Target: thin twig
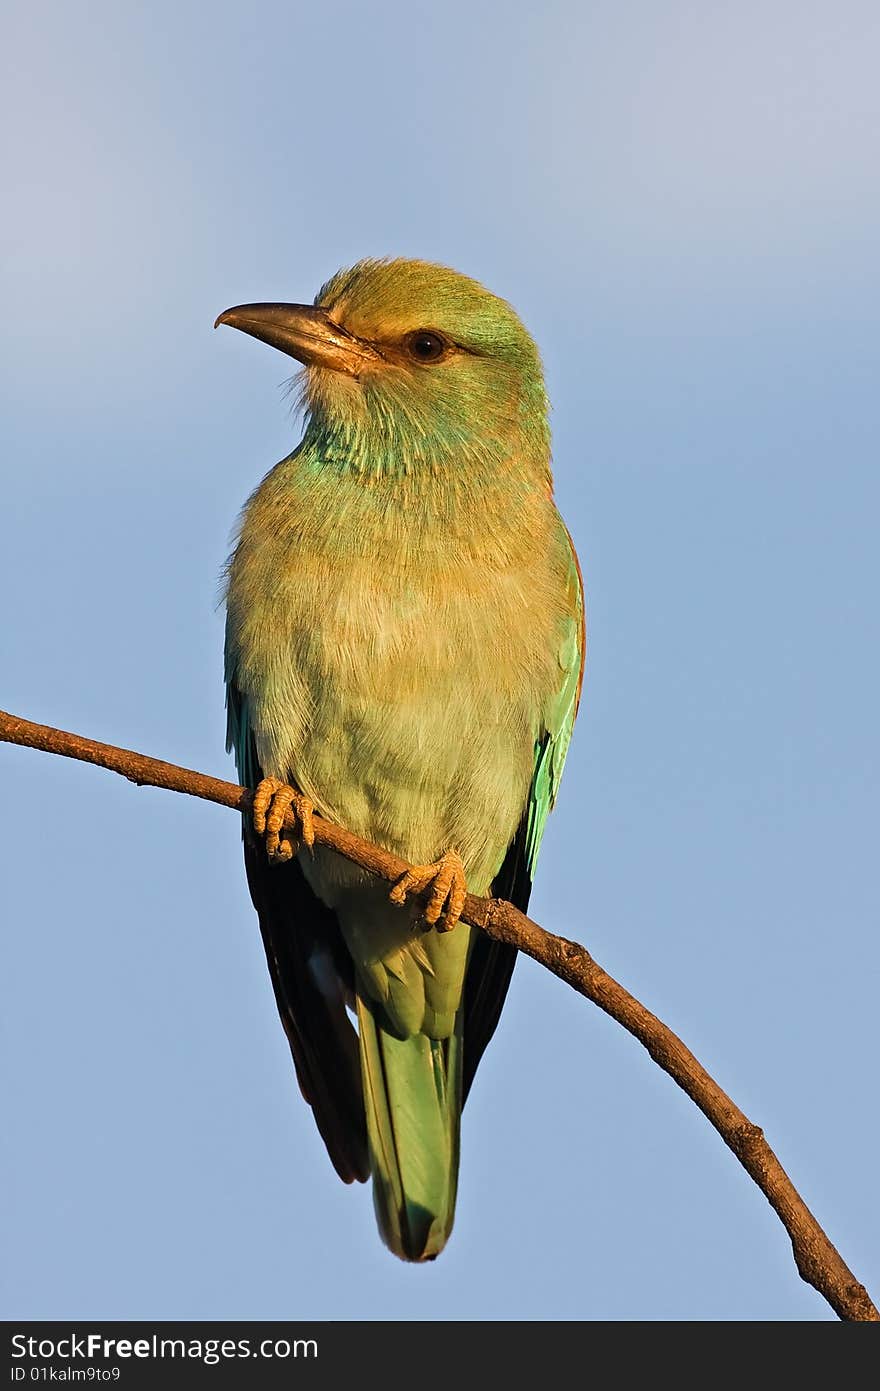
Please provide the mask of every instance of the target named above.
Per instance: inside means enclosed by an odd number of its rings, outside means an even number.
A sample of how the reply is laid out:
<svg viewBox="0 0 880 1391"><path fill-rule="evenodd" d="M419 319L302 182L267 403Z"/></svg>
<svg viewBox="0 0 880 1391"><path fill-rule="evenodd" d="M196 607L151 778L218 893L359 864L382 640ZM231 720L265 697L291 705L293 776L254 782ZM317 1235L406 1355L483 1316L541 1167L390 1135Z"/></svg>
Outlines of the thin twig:
<svg viewBox="0 0 880 1391"><path fill-rule="evenodd" d="M461 918L495 939L510 944L532 957L623 1025L700 1108L770 1202L791 1238L796 1266L802 1278L822 1294L841 1319L852 1321L879 1321L880 1314L795 1189L758 1126L752 1124L698 1062L681 1040L595 962L583 946L549 933L508 902L468 895ZM200 797L243 812L249 808L252 796L248 789L136 753L21 719L0 711L0 740L90 762L120 774L139 785L150 785ZM406 862L317 815L314 820L315 840L389 883L398 880L410 867ZM295 830L291 817L286 824Z"/></svg>

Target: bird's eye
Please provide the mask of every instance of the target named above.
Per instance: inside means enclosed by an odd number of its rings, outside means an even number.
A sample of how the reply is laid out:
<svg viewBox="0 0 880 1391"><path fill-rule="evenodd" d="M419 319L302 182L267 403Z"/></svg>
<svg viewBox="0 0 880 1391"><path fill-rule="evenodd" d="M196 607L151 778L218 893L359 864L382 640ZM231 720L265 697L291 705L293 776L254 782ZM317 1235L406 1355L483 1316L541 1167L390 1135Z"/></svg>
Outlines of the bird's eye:
<svg viewBox="0 0 880 1391"><path fill-rule="evenodd" d="M407 352L412 359L420 363L432 363L437 361L445 355L449 347L449 343L441 334L432 330L420 329L408 334L404 341Z"/></svg>

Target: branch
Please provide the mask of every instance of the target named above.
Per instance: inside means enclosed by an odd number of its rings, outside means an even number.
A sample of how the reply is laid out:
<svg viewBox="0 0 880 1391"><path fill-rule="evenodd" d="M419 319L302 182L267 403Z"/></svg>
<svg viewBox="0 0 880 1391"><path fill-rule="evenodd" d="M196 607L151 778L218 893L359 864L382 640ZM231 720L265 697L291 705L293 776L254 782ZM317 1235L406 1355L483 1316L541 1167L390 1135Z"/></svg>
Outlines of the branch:
<svg viewBox="0 0 880 1391"><path fill-rule="evenodd" d="M526 953L622 1024L699 1107L770 1202L790 1236L799 1275L823 1296L842 1320L879 1321L880 1314L807 1207L764 1138L762 1130L747 1119L676 1035L606 973L581 945L549 933L508 902L467 895L462 920ZM129 751L31 722L0 711L0 740L98 764L135 782L193 795L244 812L251 806L249 789ZM406 862L317 815L314 820L315 840L382 879L396 882L410 867Z"/></svg>

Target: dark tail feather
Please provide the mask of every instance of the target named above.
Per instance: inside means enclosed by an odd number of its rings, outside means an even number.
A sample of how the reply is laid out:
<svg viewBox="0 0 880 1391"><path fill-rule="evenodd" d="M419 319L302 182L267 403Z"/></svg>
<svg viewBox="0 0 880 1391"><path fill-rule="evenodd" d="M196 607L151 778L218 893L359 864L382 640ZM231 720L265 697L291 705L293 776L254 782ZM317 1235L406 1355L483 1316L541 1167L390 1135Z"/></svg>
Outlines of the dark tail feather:
<svg viewBox="0 0 880 1391"><path fill-rule="evenodd" d="M335 999L319 987L311 967L316 953L334 957L342 971L344 952L335 915L317 899L306 880L297 859L276 867L269 864L261 847L244 840L245 861L252 898L258 914L262 937L279 1013L287 1035L302 1093L313 1109L318 1128L339 1176L346 1182L367 1180L369 1169L356 1033L347 1015L341 992Z"/></svg>

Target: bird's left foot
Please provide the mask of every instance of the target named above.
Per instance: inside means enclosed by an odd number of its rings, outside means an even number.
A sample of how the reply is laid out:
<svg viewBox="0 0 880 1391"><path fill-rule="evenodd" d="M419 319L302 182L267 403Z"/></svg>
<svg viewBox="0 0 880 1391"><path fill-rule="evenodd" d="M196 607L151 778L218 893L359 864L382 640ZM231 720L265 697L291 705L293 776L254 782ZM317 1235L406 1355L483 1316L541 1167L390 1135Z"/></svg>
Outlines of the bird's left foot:
<svg viewBox="0 0 880 1391"><path fill-rule="evenodd" d="M459 921L467 893L464 865L458 851L450 849L434 863L414 867L400 878L390 892L390 901L402 906L410 893L420 894L430 892L424 912L425 922L443 932L453 929Z"/></svg>
<svg viewBox="0 0 880 1391"><path fill-rule="evenodd" d="M282 863L291 859L303 843L310 849L314 846L313 804L292 787L274 778L263 778L254 791L252 806L252 821L256 834L265 838L266 853L272 863ZM281 833L288 811L294 817L296 824L292 837L289 833L282 838Z"/></svg>

